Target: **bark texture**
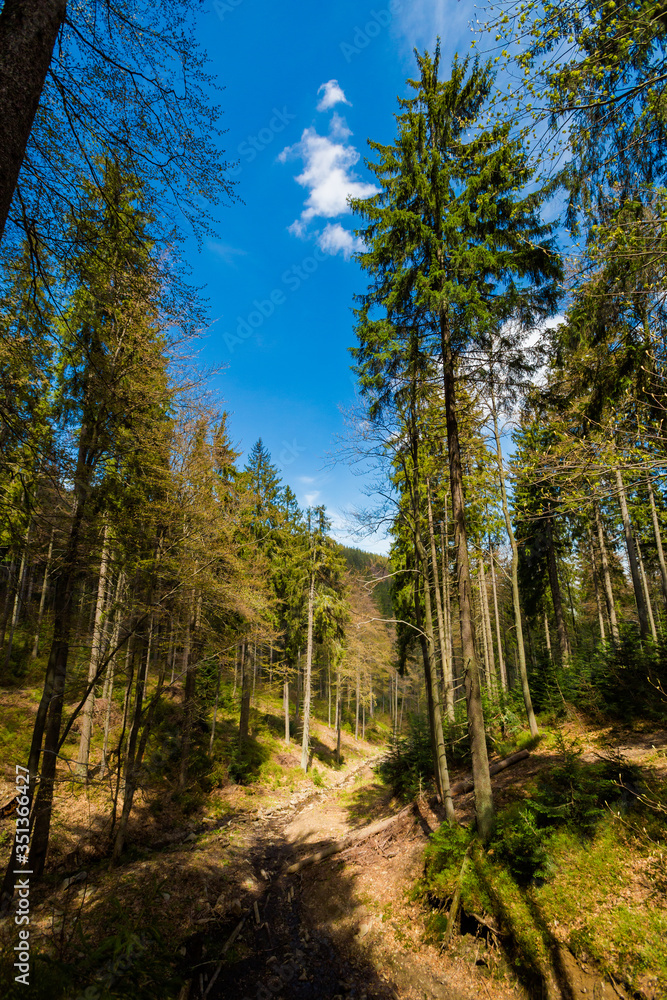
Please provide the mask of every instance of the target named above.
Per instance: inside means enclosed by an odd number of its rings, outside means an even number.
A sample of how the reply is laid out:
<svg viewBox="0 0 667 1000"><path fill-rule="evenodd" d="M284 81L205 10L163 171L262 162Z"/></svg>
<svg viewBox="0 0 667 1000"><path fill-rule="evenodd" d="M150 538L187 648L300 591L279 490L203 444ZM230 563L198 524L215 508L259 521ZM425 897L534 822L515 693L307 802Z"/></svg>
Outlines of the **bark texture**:
<svg viewBox="0 0 667 1000"><path fill-rule="evenodd" d="M571 651L569 638L562 605L562 600L553 533L553 521L550 515L546 520L548 573L557 629L559 651L562 664L566 669L569 665Z"/></svg>
<svg viewBox="0 0 667 1000"><path fill-rule="evenodd" d="M598 503L595 500L593 505L597 538L600 556L603 586L611 632L612 642L617 645L619 638L619 632L614 600L608 556L604 535L604 531Z"/></svg>
<svg viewBox="0 0 667 1000"><path fill-rule="evenodd" d="M635 599L638 615L641 638L648 638L650 630L649 619L641 577L634 537L630 518L622 475L620 469L615 468L615 476L627 550Z"/></svg>
<svg viewBox="0 0 667 1000"><path fill-rule="evenodd" d="M311 700L313 645L313 621L314 599L314 574L311 570L309 586L308 609L306 665L304 684L303 723L301 766L304 772L308 771L309 755L309 731Z"/></svg>
<svg viewBox="0 0 667 1000"><path fill-rule="evenodd" d="M441 317L442 357L452 507L462 649L469 739L471 748L473 779L475 783L475 803L478 833L484 843L490 838L494 825L494 809L487 750L478 661L476 655L472 611L472 589L467 544L463 479L456 408L455 375L449 332L444 316Z"/></svg>
<svg viewBox="0 0 667 1000"><path fill-rule="evenodd" d="M40 98L58 34L64 22L66 13L66 0L5 0L0 13L0 119L3 127L0 151L0 240L2 237Z"/></svg>
<svg viewBox="0 0 667 1000"><path fill-rule="evenodd" d="M511 572L513 609L515 624L519 673L527 718L532 736L536 736L539 732L533 708L527 672L523 631L523 625L519 594L518 573L518 548L514 534L509 509L505 480L502 451L495 398L492 390L491 395L491 410L493 422L497 464L503 513L507 534L510 542L512 553Z"/></svg>

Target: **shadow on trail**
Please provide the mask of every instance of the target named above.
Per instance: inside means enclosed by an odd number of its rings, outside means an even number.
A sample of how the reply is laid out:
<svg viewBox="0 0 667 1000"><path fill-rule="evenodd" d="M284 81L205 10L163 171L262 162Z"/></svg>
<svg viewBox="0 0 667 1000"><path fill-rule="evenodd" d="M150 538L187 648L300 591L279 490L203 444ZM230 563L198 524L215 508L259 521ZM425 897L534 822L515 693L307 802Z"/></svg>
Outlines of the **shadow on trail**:
<svg viewBox="0 0 667 1000"><path fill-rule="evenodd" d="M282 839L268 843L260 833L250 852L250 861L260 880L262 870L271 877L260 894L249 893L241 902L243 913L189 940L186 960L192 977L189 993L183 995L182 1000L194 1000L205 994L211 1000L267 1000L274 997L286 1000L333 1000L337 998L353 1000L394 1000L396 994L391 985L382 980L372 962L355 943L355 928L346 932L339 925L340 918L353 912L360 903L355 890L356 877L338 861L313 875L313 867L292 875L283 874L289 863L334 842L328 839L317 844L298 841L289 845ZM308 913L312 877L327 882L327 912L319 910L316 926ZM223 955L223 949L243 918L243 924Z"/></svg>
<svg viewBox="0 0 667 1000"><path fill-rule="evenodd" d="M378 782L368 785L364 785L353 790L349 793L346 808L348 823L352 829L361 828L379 819L399 811L400 806L396 806L393 810L388 808L393 796L393 792Z"/></svg>
<svg viewBox="0 0 667 1000"><path fill-rule="evenodd" d="M312 765L313 761L316 760L324 764L335 771L340 771L345 761L341 754L341 761L337 762L335 750L323 743L318 737L311 734L310 741L310 752L309 765Z"/></svg>

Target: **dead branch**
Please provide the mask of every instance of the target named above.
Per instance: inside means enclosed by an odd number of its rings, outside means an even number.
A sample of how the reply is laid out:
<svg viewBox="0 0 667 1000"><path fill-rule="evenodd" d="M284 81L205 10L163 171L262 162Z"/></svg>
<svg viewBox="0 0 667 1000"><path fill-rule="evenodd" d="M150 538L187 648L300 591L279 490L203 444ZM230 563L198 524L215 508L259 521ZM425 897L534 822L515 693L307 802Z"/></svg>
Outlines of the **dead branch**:
<svg viewBox="0 0 667 1000"><path fill-rule="evenodd" d="M505 758L490 765L489 770L490 775L493 776L527 758L530 754L528 750L521 750ZM474 782L470 778L454 783L451 787L451 795L454 796L467 793L474 789Z"/></svg>
<svg viewBox="0 0 667 1000"><path fill-rule="evenodd" d="M414 809L414 803L411 803L394 816L376 822L332 844L320 851L309 855L286 868L286 874L292 874L311 864L316 863L343 851L352 846L381 832L411 813Z"/></svg>

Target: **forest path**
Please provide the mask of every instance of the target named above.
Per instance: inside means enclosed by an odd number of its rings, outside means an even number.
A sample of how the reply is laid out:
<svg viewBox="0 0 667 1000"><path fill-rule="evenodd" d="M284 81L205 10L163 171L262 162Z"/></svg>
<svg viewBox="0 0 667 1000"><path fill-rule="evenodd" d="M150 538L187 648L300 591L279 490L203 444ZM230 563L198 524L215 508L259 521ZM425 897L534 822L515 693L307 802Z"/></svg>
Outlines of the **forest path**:
<svg viewBox="0 0 667 1000"><path fill-rule="evenodd" d="M498 955L486 950L483 943L470 937L456 959L441 954L438 947L424 942L427 912L407 895L421 873L426 838L439 822L426 804L388 829L296 874L286 874L287 865L398 812L401 807L374 775L371 760L353 770L336 786L319 792L296 808L258 820L243 838L245 863L231 880L224 922L216 928L215 943L208 934L195 935L187 952L194 974L184 998L207 996L211 1000L280 1000L469 1000L481 996L501 1000L522 995L502 974ZM230 939L224 963L206 962L206 953L217 954ZM239 895L229 900L232 884Z"/></svg>

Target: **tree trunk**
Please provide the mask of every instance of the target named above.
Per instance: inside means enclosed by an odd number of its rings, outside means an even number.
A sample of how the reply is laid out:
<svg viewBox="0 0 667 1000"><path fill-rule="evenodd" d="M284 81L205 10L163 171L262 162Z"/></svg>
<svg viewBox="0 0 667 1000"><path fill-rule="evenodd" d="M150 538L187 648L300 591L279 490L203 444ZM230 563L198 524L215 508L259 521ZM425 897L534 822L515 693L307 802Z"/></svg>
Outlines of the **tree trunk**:
<svg viewBox="0 0 667 1000"><path fill-rule="evenodd" d="M421 553L421 558L425 611L425 620L421 638L426 687L428 696L429 710L434 756L436 785L444 806L447 820L452 823L456 821L451 795L442 717L440 689L435 666L433 625L428 570L428 560L417 529L417 546ZM422 624L417 620L418 628Z"/></svg>
<svg viewBox="0 0 667 1000"><path fill-rule="evenodd" d="M359 712L360 690L360 670L357 666L356 679L355 713L355 742L358 741L359 733Z"/></svg>
<svg viewBox="0 0 667 1000"><path fill-rule="evenodd" d="M222 658L220 658L217 675L216 692L212 720L212 724L209 745L209 753L212 752L214 741L216 728L219 697L219 693L221 684L222 666Z"/></svg>
<svg viewBox="0 0 667 1000"><path fill-rule="evenodd" d="M501 626L498 599L495 569L494 551L489 537L490 570L492 585L492 592L494 607L494 613L496 629L496 634L501 685L503 691L507 691L508 685L506 668L503 651Z"/></svg>
<svg viewBox="0 0 667 1000"><path fill-rule="evenodd" d="M490 665L488 644L487 637L486 624L483 607L482 582L481 576L480 561L478 561L477 582L477 595L479 603L479 623L481 627L481 631L483 658L483 678L489 691L491 686L490 681ZM476 628L476 633L479 637L480 630Z"/></svg>
<svg viewBox="0 0 667 1000"><path fill-rule="evenodd" d="M52 528L51 532L46 564L43 577L38 616L31 658L32 660L36 659L39 649L39 642L41 629L45 607L47 591L52 559L54 534L55 529Z"/></svg>
<svg viewBox="0 0 667 1000"><path fill-rule="evenodd" d="M489 841L494 825L494 808L489 769L478 662L476 657L472 608L472 590L467 545L463 483L456 404L454 367L448 326L443 312L441 316L441 345L451 492L461 637L469 737L471 750L473 779L475 783L475 804L478 833L483 842Z"/></svg>
<svg viewBox="0 0 667 1000"><path fill-rule="evenodd" d="M436 602L436 612L438 627L439 644L444 684L444 694L448 720L454 722L453 687L451 672L451 663L449 659L446 640L444 615L438 570L437 554L432 509L430 485L428 478L426 482L427 490L427 501L429 534L434 591Z"/></svg>
<svg viewBox="0 0 667 1000"><path fill-rule="evenodd" d="M548 656L549 661L552 662L552 651L548 617L547 612L545 607L544 612L544 619L545 637Z"/></svg>
<svg viewBox="0 0 667 1000"><path fill-rule="evenodd" d="M32 521L33 520L29 519L28 525L24 542L19 572L18 581L15 593L9 636L5 660L5 670L9 667L13 645L15 630L18 623L20 612L22 607L25 588Z"/></svg>
<svg viewBox="0 0 667 1000"><path fill-rule="evenodd" d="M479 572L480 597L482 608L482 618L488 656L487 657L487 677L490 695L497 698L497 677L495 663L495 656L491 626L489 603L488 602L488 594L484 564L484 557L480 551Z"/></svg>
<svg viewBox="0 0 667 1000"><path fill-rule="evenodd" d="M327 657L327 685L328 707L328 728L331 729L331 710L332 706L331 691L331 682L330 659L328 654Z"/></svg>
<svg viewBox="0 0 667 1000"><path fill-rule="evenodd" d="M131 637L128 641L125 664L125 674L126 680L121 731L117 749L118 757L117 777L115 793L113 799L109 839L110 844L113 840L115 831L118 802L122 790L124 795L124 769L122 765L122 753L130 715L131 697L134 674L136 647L136 641Z"/></svg>
<svg viewBox="0 0 667 1000"><path fill-rule="evenodd" d="M662 542L660 526L656 507L654 494L650 478L647 472L646 478L646 482L651 514L660 572L661 583L663 599L665 606L665 610L667 610L667 564L665 558Z"/></svg>
<svg viewBox="0 0 667 1000"><path fill-rule="evenodd" d="M611 577L602 521L598 501L594 500L593 505L597 537L601 563L603 586L607 608L612 640L615 646L619 640L619 632L612 588Z"/></svg>
<svg viewBox="0 0 667 1000"><path fill-rule="evenodd" d="M476 782L475 803L478 832L485 843L491 835L494 823L494 807L489 772L478 660L476 655L472 606L472 588L468 556L465 520L465 507L456 404L454 367L448 328L443 313L441 319L441 338L443 373L452 510L460 624L469 739L471 750L473 774ZM447 777L447 788L443 789L446 811L448 810L449 784Z"/></svg>
<svg viewBox="0 0 667 1000"><path fill-rule="evenodd" d="M298 727L300 720L300 706L301 684L301 669L300 665L301 655L301 649L299 648L297 652L296 688L295 693L295 722Z"/></svg>
<svg viewBox="0 0 667 1000"><path fill-rule="evenodd" d="M102 697L106 699L106 706L105 719L100 777L104 777L107 767L107 754L113 691L116 663L116 655L114 655L110 663ZM118 575L114 597L114 624L110 644L110 649L115 649L119 638L121 618L119 601L124 587L125 575L122 570Z"/></svg>
<svg viewBox="0 0 667 1000"><path fill-rule="evenodd" d="M641 579L634 539L622 476L620 469L615 468L615 475L626 544L636 605L638 614L640 633L642 638L648 638L650 629L648 616Z"/></svg>
<svg viewBox="0 0 667 1000"><path fill-rule="evenodd" d="M195 597L194 592L192 594L185 635L182 662L182 670L184 678L183 689L183 726L181 736L181 748L179 776L179 789L184 789L187 781L188 761L189 756L194 696L195 692L195 675L191 659L192 635L194 620Z"/></svg>
<svg viewBox="0 0 667 1000"><path fill-rule="evenodd" d="M135 700L132 725L126 758L123 807L111 857L111 865L117 863L123 849L134 796L138 783L140 769L150 729L153 709L159 697L164 678L164 668L161 672L156 692L150 703L149 712L144 722L143 731L140 736L142 713L151 648L150 638L151 624L148 638L145 642L135 688Z"/></svg>
<svg viewBox="0 0 667 1000"><path fill-rule="evenodd" d="M518 549L512 526L507 497L504 469L495 396L492 388L491 393L491 410L496 448L496 459L498 472L502 506L506 529L512 552L511 572L513 608L514 616L518 663L518 671L521 684L525 708L530 730L532 736L536 736L539 732L533 708L528 679L518 581Z"/></svg>
<svg viewBox="0 0 667 1000"><path fill-rule="evenodd" d="M3 144L0 159L0 241L2 237L26 148L58 34L65 20L66 0L5 0L0 13L0 120L3 124Z"/></svg>
<svg viewBox="0 0 667 1000"><path fill-rule="evenodd" d="M255 641L253 644L253 663L252 686L251 703L254 704L255 702L255 694L257 674L257 644Z"/></svg>
<svg viewBox="0 0 667 1000"><path fill-rule="evenodd" d="M96 428L90 430L84 423L80 429L75 484L74 507L68 541L55 587L54 604L54 627L43 692L35 719L28 766L30 775L31 789L35 788L41 755L41 768L39 784L31 817L32 827L29 866L35 877L42 876L48 847L59 739L73 616L73 601L81 532L92 470L90 459L96 448Z"/></svg>
<svg viewBox="0 0 667 1000"><path fill-rule="evenodd" d="M550 514L546 519L548 573L556 623L560 657L563 668L568 668L570 659L570 643L562 606L562 601L553 534L553 518Z"/></svg>
<svg viewBox="0 0 667 1000"><path fill-rule="evenodd" d="M301 763L302 770L307 773L309 760L309 730L311 699L311 686L313 651L313 621L314 599L314 572L311 568L309 587L308 608L306 666L304 682L303 713L303 725Z"/></svg>
<svg viewBox="0 0 667 1000"><path fill-rule="evenodd" d="M591 533L589 528L587 532L588 536L589 554L591 562L591 572L594 588L594 592L598 617L601 640L603 644L606 642L606 631L598 581L598 568Z"/></svg>
<svg viewBox="0 0 667 1000"><path fill-rule="evenodd" d="M14 580L15 566L15 559L12 558L9 566L3 609L2 620L0 624L0 647L4 646L6 631L10 613L13 606Z"/></svg>
<svg viewBox="0 0 667 1000"><path fill-rule="evenodd" d="M452 622L449 577L449 537L446 522L448 516L447 507L447 499L446 494L444 498L445 516L445 522L440 522L441 546L441 560L444 616L445 622L446 651L448 667L448 674L451 679L451 686L449 691L445 691L446 701L445 705L447 717L451 721L455 721L455 698L454 694L455 686L453 651Z"/></svg>
<svg viewBox="0 0 667 1000"><path fill-rule="evenodd" d="M641 580L652 637L654 642L657 642L657 633L648 584L641 551L641 547L637 538L635 538L635 543Z"/></svg>
<svg viewBox="0 0 667 1000"><path fill-rule="evenodd" d="M100 766L100 778L105 777L107 766L108 742L110 727L110 723L115 672L115 657L110 663L108 675L108 680L106 685L107 695L103 736L102 758Z"/></svg>
<svg viewBox="0 0 667 1000"><path fill-rule="evenodd" d="M241 745L247 741L249 733L250 704L251 684L250 672L246 659L246 644L242 642L241 649L241 661L240 665L241 675L241 702L239 728L239 738Z"/></svg>
<svg viewBox="0 0 667 1000"><path fill-rule="evenodd" d="M285 734L284 738L287 745L291 744L290 743L289 692L289 682L286 676L283 685L283 706L284 714Z"/></svg>
<svg viewBox="0 0 667 1000"><path fill-rule="evenodd" d="M341 707L341 680L340 667L338 667L337 672L336 699L336 732L337 736L336 745L336 761L340 766L341 760Z"/></svg>
<svg viewBox="0 0 667 1000"><path fill-rule="evenodd" d="M102 650L102 622L104 611L109 550L108 535L108 524L104 525L103 540L97 593L92 641L87 681L88 685L95 679ZM95 691L93 686L88 694L82 710L81 732L75 773L78 778L87 781L91 738L93 725L93 714L95 699Z"/></svg>

